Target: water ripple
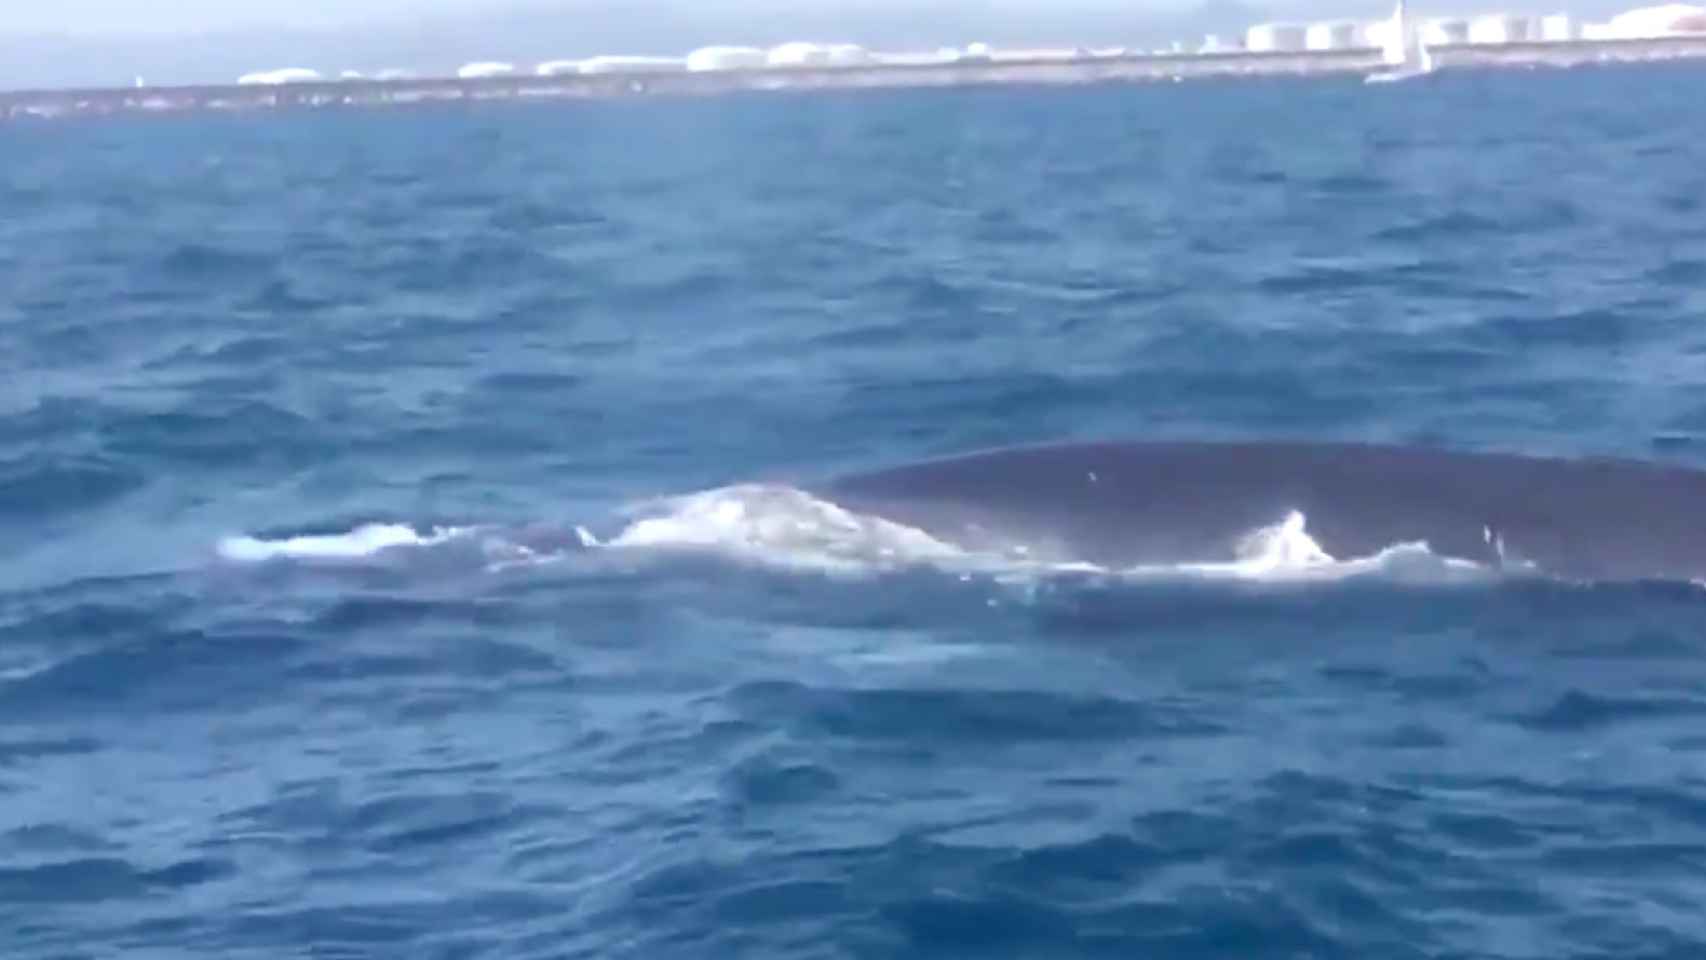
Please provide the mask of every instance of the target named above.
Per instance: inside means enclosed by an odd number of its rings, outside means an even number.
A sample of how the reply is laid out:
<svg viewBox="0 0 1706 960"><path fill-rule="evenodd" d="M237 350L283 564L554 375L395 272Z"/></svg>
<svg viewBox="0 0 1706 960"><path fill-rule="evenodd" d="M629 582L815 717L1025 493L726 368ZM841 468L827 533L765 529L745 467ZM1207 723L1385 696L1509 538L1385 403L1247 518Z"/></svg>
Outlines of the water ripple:
<svg viewBox="0 0 1706 960"><path fill-rule="evenodd" d="M1706 431L1702 113L1686 66L1532 72L1449 72L1397 98L1332 78L1062 89L965 89L180 117L0 128L0 547L0 920L9 956L803 957L1696 958L1706 943L1706 781L1701 775L1706 603L1691 584L1516 584L1433 591L1385 583L1334 590L1137 589L1114 578L780 572L717 555L598 549L646 498L1062 437L1312 437L1694 460ZM245 562L220 546L344 532L385 523L394 549Z"/></svg>

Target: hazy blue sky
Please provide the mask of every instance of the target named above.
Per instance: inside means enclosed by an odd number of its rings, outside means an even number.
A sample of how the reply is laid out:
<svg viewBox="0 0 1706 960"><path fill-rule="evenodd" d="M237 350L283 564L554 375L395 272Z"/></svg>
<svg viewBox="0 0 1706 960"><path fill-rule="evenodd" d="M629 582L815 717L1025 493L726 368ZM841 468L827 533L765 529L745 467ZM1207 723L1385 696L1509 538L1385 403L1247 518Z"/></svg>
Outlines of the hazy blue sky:
<svg viewBox="0 0 1706 960"><path fill-rule="evenodd" d="M181 32L187 30L222 30L272 25L294 27L325 27L449 13L453 14L523 6L538 10L572 10L578 6L597 5L586 0L0 0L0 32L68 31L77 33L146 32ZM983 0L982 6L1004 12L1029 9L1043 15L1056 8L1129 8L1133 13L1184 6L1193 0ZM799 8L900 8L929 17L934 0L794 0ZM668 6L667 0L633 0L627 5L637 17L644 17L649 8ZM704 8L738 8L754 5L753 0L701 0Z"/></svg>
<svg viewBox="0 0 1706 960"><path fill-rule="evenodd" d="M0 29L13 32L32 31L112 32L214 30L270 25L307 26L332 26L415 13L469 11L490 4L490 0L47 0L0 0Z"/></svg>

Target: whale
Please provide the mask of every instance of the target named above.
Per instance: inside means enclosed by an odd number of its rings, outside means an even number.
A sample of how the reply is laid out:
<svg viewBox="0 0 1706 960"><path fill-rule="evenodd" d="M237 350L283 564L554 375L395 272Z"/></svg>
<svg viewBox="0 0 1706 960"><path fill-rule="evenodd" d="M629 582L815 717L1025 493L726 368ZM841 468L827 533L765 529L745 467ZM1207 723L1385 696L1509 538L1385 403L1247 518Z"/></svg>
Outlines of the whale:
<svg viewBox="0 0 1706 960"><path fill-rule="evenodd" d="M1520 571L1576 581L1706 581L1706 471L1681 464L1597 456L1569 457L1352 442L1300 441L1113 441L1055 443L988 449L842 474L804 488L841 508L912 527L963 550L1023 552L1034 559L1115 567L1235 562L1251 534L1296 518L1319 548L1336 560L1371 556L1396 545L1422 543L1433 553L1504 571Z"/></svg>

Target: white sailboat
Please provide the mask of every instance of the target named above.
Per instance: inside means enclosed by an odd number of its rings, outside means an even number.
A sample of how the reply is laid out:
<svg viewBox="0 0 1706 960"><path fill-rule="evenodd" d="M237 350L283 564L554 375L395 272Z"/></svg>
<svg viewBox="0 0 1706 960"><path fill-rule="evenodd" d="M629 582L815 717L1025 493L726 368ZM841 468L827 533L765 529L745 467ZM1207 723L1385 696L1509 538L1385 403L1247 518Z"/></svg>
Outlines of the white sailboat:
<svg viewBox="0 0 1706 960"><path fill-rule="evenodd" d="M1396 0L1396 6L1384 38L1383 58L1388 67L1365 76L1365 83L1389 83L1430 74L1436 69L1432 55L1415 24L1409 21L1406 11L1406 0Z"/></svg>

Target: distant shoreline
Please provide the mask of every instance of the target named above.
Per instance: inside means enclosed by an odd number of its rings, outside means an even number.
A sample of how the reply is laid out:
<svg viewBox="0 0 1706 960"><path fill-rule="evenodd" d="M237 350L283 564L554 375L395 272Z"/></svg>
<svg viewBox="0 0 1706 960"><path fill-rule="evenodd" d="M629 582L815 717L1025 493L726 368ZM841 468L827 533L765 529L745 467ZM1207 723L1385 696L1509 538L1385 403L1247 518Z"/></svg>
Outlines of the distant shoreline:
<svg viewBox="0 0 1706 960"><path fill-rule="evenodd" d="M703 72L646 71L540 76L522 74L475 78L437 77L400 80L333 80L277 85L212 85L0 91L0 121L136 114L382 106L495 100L596 99L642 96L698 96L750 91L865 89L1013 85L1075 85L1126 82L1176 82L1205 78L1368 73L1382 66L1379 50L1364 48L1333 51L1136 54L1040 60L963 61L944 63L735 69ZM1706 36L1675 36L1655 39L1530 42L1493 45L1459 44L1432 48L1440 69L1553 68L1706 59Z"/></svg>

